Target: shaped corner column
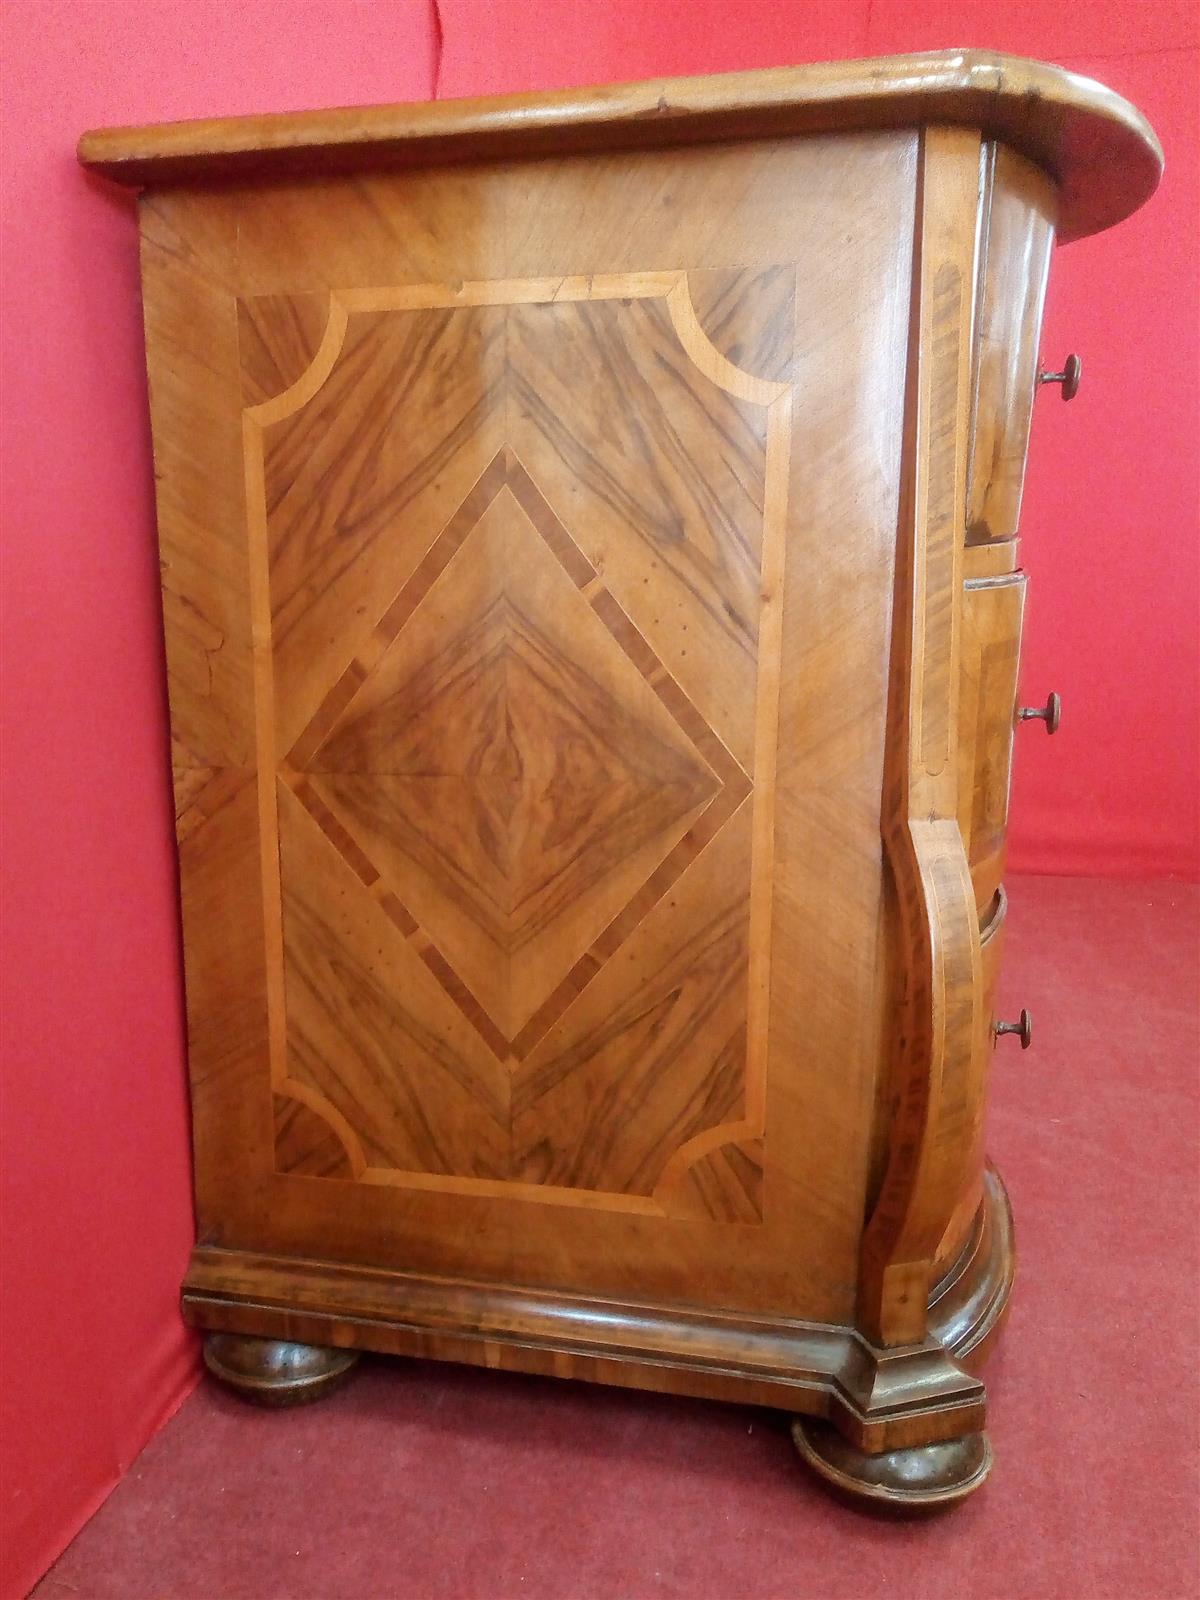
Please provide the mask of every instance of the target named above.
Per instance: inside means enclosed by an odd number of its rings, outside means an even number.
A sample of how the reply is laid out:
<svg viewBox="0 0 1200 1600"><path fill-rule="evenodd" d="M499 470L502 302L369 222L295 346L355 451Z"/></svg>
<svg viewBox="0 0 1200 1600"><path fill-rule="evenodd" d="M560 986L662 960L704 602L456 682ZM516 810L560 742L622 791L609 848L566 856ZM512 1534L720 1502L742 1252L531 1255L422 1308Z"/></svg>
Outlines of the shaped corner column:
<svg viewBox="0 0 1200 1600"><path fill-rule="evenodd" d="M891 1061L889 1147L884 1179L865 1233L860 1265L859 1326L877 1346L917 1345L927 1338L931 1266L944 1232L969 1180L970 1127L984 1084L980 937L974 894L957 816L958 697L963 553L981 161L979 135L966 129L931 127L923 132L919 149L904 473L898 541L882 833L898 904L902 988Z"/></svg>

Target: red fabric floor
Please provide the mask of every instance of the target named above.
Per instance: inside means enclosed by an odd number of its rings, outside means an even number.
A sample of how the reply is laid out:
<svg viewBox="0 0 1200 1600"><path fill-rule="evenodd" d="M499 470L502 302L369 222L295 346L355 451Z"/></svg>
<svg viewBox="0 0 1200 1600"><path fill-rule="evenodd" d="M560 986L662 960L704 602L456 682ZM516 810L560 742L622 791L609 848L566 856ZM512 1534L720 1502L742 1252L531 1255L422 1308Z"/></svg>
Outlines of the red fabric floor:
<svg viewBox="0 0 1200 1600"><path fill-rule="evenodd" d="M833 1503L796 1459L782 1422L772 1414L426 1364L373 1361L325 1404L288 1413L257 1412L205 1383L158 1436L35 1592L39 1600L384 1600L608 1600L674 1596L690 1600L960 1600L1189 1600L1200 1591L1197 1514L1197 1234L1198 890L1186 887L1038 878L1013 884L1002 1011L1031 1007L1037 1032L1031 1052L1002 1047L995 1056L991 1150L1005 1174L1016 1211L1021 1266L1009 1324L989 1370L996 1466L988 1486L942 1520L891 1524Z"/></svg>

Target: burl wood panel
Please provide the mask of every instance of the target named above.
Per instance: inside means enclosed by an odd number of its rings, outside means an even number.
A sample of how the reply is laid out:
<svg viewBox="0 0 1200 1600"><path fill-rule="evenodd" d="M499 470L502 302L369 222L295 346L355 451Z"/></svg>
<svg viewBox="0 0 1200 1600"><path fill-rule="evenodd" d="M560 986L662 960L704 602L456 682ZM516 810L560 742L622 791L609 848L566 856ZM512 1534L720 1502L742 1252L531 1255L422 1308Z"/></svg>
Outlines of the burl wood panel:
<svg viewBox="0 0 1200 1600"><path fill-rule="evenodd" d="M886 994L880 814L917 137L893 133L393 174L144 198L143 255L181 846L201 1232L206 1242L579 1290L850 1320ZM202 974L223 936L238 967L219 1006ZM850 183L873 198L847 218L835 201Z"/></svg>

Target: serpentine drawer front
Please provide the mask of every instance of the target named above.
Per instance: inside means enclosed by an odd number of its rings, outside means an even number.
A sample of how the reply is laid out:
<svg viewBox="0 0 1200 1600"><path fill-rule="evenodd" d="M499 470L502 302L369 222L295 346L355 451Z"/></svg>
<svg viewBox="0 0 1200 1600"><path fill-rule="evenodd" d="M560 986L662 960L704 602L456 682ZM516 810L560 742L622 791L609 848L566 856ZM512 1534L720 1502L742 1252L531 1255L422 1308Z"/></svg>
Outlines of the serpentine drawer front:
<svg viewBox="0 0 1200 1600"><path fill-rule="evenodd" d="M976 52L502 99L88 133L80 159L141 191L141 245L179 841L199 1233L183 1296L213 1369L249 1396L283 1403L324 1393L367 1348L766 1404L794 1412L800 1450L837 1483L902 1504L953 1501L980 1484L990 1465L979 1364L1007 1301L1013 1262L1008 1204L982 1144L1003 908L1002 873L1024 589L1015 543L1051 244L1117 223L1154 190L1161 156L1143 119L1102 87L1051 68Z"/></svg>

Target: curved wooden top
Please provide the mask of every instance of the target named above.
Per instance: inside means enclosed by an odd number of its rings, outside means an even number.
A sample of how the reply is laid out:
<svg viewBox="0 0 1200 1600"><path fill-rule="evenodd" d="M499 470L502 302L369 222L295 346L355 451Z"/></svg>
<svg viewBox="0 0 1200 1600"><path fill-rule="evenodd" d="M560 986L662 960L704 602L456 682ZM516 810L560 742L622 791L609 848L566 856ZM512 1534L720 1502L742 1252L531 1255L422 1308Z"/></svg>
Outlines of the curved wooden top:
<svg viewBox="0 0 1200 1600"><path fill-rule="evenodd" d="M983 51L950 51L523 95L206 120L84 133L77 148L81 162L127 185L152 185L341 171L380 165L412 165L784 135L892 128L934 123L968 125L1009 144L1049 171L1061 190L1059 237L1066 240L1099 231L1127 217L1153 193L1162 171L1162 151L1149 123L1132 105L1097 82L1044 63Z"/></svg>

